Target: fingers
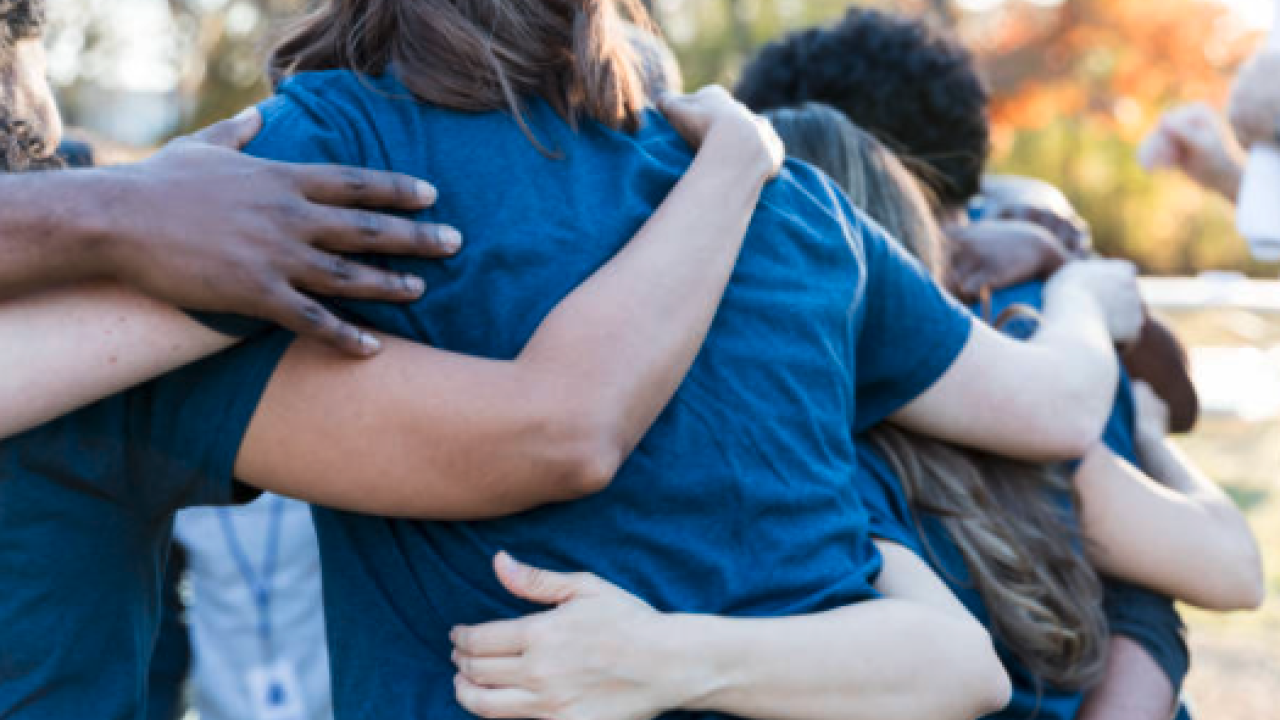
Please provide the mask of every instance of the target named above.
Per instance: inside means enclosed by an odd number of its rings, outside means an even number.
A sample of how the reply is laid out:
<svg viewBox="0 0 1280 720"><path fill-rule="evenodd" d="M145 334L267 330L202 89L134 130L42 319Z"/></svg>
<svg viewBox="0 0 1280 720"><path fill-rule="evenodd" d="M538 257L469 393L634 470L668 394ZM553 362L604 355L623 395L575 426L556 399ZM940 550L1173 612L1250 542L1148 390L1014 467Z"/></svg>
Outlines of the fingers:
<svg viewBox="0 0 1280 720"><path fill-rule="evenodd" d="M233 118L216 123L191 135L190 139L231 149L239 150L249 143L258 133L262 128L263 120L260 112L255 108L250 107Z"/></svg>
<svg viewBox="0 0 1280 720"><path fill-rule="evenodd" d="M461 249L462 235L455 228L429 223L421 223L370 211L326 208L314 215L314 223L310 235L319 247L334 252L409 255L431 258L451 257Z"/></svg>
<svg viewBox="0 0 1280 720"><path fill-rule="evenodd" d="M274 322L302 336L314 338L354 356L365 357L375 354L381 349L381 343L374 335L340 319L316 301L285 285L269 298L261 316Z"/></svg>
<svg viewBox="0 0 1280 720"><path fill-rule="evenodd" d="M438 194L431 184L402 174L331 165L293 166L292 171L301 190L313 202L332 206L374 208L414 211L421 210L434 204Z"/></svg>
<svg viewBox="0 0 1280 720"><path fill-rule="evenodd" d="M496 719L503 718L533 718L542 716L537 708L537 698L530 691L508 688L483 688L469 681L459 674L455 679L455 696L460 705L469 712L479 717Z"/></svg>
<svg viewBox="0 0 1280 720"><path fill-rule="evenodd" d="M527 638L528 619L496 621L474 626L460 626L453 629L449 637L460 655L477 657L514 656L523 653L527 645Z"/></svg>
<svg viewBox="0 0 1280 720"><path fill-rule="evenodd" d="M411 275L387 271L354 262L343 257L318 251L307 251L293 280L299 290L319 295L355 299L400 302L410 302L419 298L425 289L425 283L421 278Z"/></svg>
<svg viewBox="0 0 1280 720"><path fill-rule="evenodd" d="M524 674L525 660L518 656L498 656L490 657L465 655L455 651L453 655L453 661L459 673L470 682L485 687L510 687L522 685L525 678Z"/></svg>
<svg viewBox="0 0 1280 720"><path fill-rule="evenodd" d="M692 94L682 95L667 94L661 97L658 102L659 109L685 141L695 148L700 148L717 116L732 117L734 111L746 119L752 117L744 108L740 108L735 100L721 87L712 85L703 88Z"/></svg>
<svg viewBox="0 0 1280 720"><path fill-rule="evenodd" d="M501 552L495 558L494 564L497 576L506 589L517 597L540 604L557 605L566 602L589 588L590 583L589 576L565 574L530 567L518 562L506 552Z"/></svg>

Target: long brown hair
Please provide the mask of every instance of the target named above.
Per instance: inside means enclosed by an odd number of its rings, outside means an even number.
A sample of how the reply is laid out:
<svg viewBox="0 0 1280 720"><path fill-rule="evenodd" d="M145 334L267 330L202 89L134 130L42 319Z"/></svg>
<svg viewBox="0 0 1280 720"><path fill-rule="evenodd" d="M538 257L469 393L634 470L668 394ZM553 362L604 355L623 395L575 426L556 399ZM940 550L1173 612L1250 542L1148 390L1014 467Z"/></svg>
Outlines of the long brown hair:
<svg viewBox="0 0 1280 720"><path fill-rule="evenodd" d="M1102 588L1097 573L1083 555L1083 542L1064 505L1067 497L1079 502L1065 473L1056 467L1032 464L965 449L883 424L868 435L898 477L916 514L938 518L962 554L972 583L988 608L993 632L1034 675L1064 689L1094 685L1104 672L1108 629L1102 610ZM800 108L770 112L769 116L790 153L826 171L849 195L852 202L880 223L937 277L944 271L943 238L931 216L929 203L911 175L880 142L851 123L843 114L825 106L810 104ZM937 560L935 548L926 549Z"/></svg>
<svg viewBox="0 0 1280 720"><path fill-rule="evenodd" d="M798 107L769 110L764 112L785 144L788 155L806 161L827 173L848 195L855 205L867 212L888 231L938 279L944 264L944 241L938 226L930 218L936 202L926 189L914 180L908 169L874 137L857 127L840 112L829 106L811 102Z"/></svg>
<svg viewBox="0 0 1280 720"><path fill-rule="evenodd" d="M645 101L633 51L626 35L619 7L636 25L652 27L638 0L324 0L317 9L296 23L273 52L268 65L273 83L298 72L345 69L365 75L379 75L391 69L417 99L452 109L475 112L509 109L532 138L521 111L522 98L540 97L571 123L587 117L615 129L635 130Z"/></svg>

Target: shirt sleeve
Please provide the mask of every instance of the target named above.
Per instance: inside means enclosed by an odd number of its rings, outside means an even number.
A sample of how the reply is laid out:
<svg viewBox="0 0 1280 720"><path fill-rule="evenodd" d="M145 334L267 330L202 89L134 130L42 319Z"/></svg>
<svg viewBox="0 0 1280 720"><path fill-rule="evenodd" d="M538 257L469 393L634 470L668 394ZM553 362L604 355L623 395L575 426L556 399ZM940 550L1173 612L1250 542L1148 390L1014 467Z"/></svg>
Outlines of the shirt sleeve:
<svg viewBox="0 0 1280 720"><path fill-rule="evenodd" d="M129 392L127 423L128 471L131 482L143 484L134 491L158 514L193 505L224 505L251 500L257 493L238 484L234 478L235 463L243 439L269 381L294 338L289 332L275 330L156 380Z"/></svg>
<svg viewBox="0 0 1280 720"><path fill-rule="evenodd" d="M865 314L856 345L857 399L857 432L864 431L908 404L935 383L953 363L968 340L973 320L968 311L944 292L919 263L883 230L869 221L861 220L866 273Z"/></svg>

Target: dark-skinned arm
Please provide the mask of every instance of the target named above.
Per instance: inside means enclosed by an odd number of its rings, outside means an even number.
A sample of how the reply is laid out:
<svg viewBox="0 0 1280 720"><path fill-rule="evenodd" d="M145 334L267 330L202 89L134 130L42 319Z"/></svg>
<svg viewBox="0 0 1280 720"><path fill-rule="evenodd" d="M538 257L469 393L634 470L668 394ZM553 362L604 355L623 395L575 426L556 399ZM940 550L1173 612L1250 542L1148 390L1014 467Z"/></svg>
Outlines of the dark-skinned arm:
<svg viewBox="0 0 1280 720"><path fill-rule="evenodd" d="M120 282L166 304L187 309L228 312L266 319L361 356L379 349L373 337L338 319L304 293L393 301L410 301L422 294L422 281L348 262L337 253L370 252L440 256L456 251L461 237L450 229L403 220L368 210L420 210L435 201L435 191L430 185L407 177L359 169L319 166L292 166L251 158L237 151L260 130L262 119L255 109L170 144L153 157L135 166L0 176L0 298L17 298L44 289L96 280Z"/></svg>

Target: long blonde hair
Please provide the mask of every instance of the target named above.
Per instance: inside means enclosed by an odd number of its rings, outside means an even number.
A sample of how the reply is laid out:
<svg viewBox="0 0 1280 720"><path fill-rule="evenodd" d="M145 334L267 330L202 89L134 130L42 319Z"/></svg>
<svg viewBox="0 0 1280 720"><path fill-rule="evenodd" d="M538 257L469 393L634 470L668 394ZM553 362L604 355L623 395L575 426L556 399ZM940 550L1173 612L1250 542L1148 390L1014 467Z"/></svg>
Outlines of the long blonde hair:
<svg viewBox="0 0 1280 720"><path fill-rule="evenodd" d="M899 478L916 514L937 517L960 551L972 582L988 608L993 633L1035 676L1064 689L1094 685L1104 672L1108 630L1102 610L1102 589L1098 574L1083 555L1082 539L1069 514L1067 498L1079 504L1069 480L1060 468L1026 463L966 449L883 424L869 433L869 438ZM878 141L831 107L814 104L767 113L791 154L824 170L847 192L854 205L870 215L938 277L943 273L946 255L943 238L933 218L930 201L903 165ZM935 548L927 548L938 566Z"/></svg>

